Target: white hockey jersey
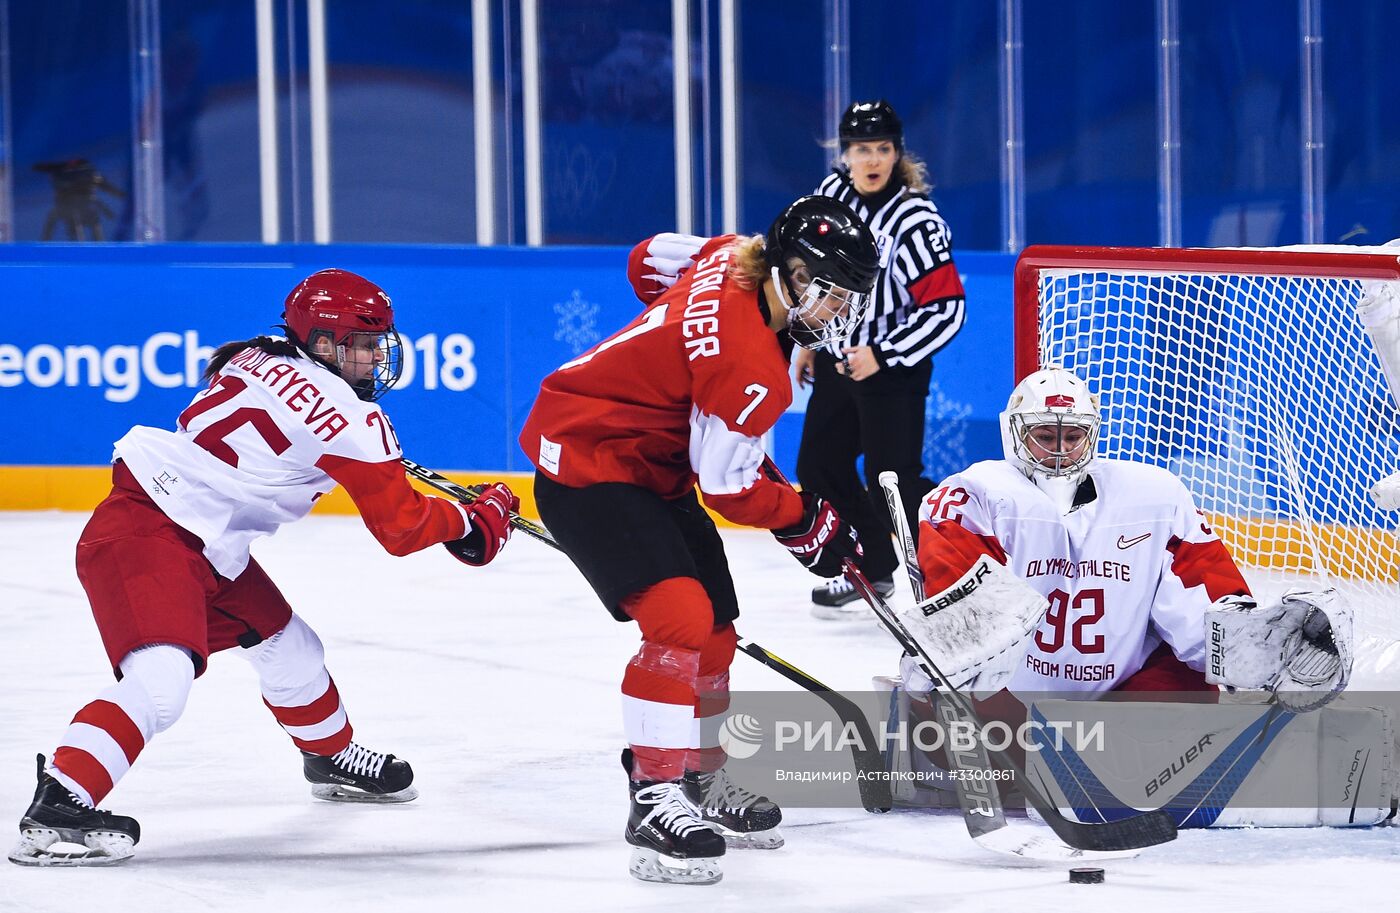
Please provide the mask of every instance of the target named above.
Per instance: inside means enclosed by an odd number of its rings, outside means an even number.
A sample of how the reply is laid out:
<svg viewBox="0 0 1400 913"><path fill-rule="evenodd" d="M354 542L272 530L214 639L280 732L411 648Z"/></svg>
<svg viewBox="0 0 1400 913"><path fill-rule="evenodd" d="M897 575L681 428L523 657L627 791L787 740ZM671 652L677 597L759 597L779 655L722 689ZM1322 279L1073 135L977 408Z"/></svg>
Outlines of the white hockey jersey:
<svg viewBox="0 0 1400 913"><path fill-rule="evenodd" d="M393 554L404 554L464 536L470 528L466 513L456 502L422 496L409 485L399 462L402 453L391 423L377 405L361 401L342 377L311 360L275 355L250 347L233 356L205 390L180 415L174 432L137 425L115 444L115 452L167 517L205 542L204 555L221 576L233 580L248 566L250 542L308 514L314 502L339 484L344 485L374 536Z"/></svg>
<svg viewBox="0 0 1400 913"><path fill-rule="evenodd" d="M1199 672L1204 663L1204 610L1220 595L1249 592L1228 551L1207 525L1181 481L1163 469L1127 461L1095 459L1080 484L1074 506L1068 513L1006 460L982 462L950 477L926 496L920 508L919 558L930 596L957 581L977 552L990 553L1047 598L1049 605L1041 625L1016 663L1007 687L1014 692L1055 691L1103 692L1112 689L1141 669L1146 658L1165 640L1178 658Z"/></svg>

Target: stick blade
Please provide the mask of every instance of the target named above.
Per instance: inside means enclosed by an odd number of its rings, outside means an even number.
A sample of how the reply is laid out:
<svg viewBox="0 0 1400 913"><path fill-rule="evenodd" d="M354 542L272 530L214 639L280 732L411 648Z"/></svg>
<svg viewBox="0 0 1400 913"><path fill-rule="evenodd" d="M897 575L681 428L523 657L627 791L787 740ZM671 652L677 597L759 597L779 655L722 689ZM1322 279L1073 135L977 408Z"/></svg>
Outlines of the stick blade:
<svg viewBox="0 0 1400 913"><path fill-rule="evenodd" d="M1053 815L1042 813L1047 825L1071 847L1098 852L1111 852L1146 848L1175 840L1178 833L1175 821L1168 812L1155 810L1108 822L1084 823L1068 820L1055 811Z"/></svg>
<svg viewBox="0 0 1400 913"><path fill-rule="evenodd" d="M1052 864L1060 864L1070 862L1094 862L1133 858L1140 854L1140 849L1129 849L1097 852L1073 847L1026 828L1008 827L974 838L978 845L992 852L1019 857L1034 862Z"/></svg>

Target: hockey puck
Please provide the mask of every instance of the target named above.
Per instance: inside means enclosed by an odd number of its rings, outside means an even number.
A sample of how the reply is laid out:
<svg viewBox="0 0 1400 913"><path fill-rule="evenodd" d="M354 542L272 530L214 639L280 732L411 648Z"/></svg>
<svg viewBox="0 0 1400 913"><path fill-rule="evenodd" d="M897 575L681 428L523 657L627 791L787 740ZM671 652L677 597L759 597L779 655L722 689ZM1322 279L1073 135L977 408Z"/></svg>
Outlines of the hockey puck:
<svg viewBox="0 0 1400 913"><path fill-rule="evenodd" d="M1101 884L1105 882L1105 872L1103 868L1093 867L1077 867L1069 870L1069 882L1076 884Z"/></svg>

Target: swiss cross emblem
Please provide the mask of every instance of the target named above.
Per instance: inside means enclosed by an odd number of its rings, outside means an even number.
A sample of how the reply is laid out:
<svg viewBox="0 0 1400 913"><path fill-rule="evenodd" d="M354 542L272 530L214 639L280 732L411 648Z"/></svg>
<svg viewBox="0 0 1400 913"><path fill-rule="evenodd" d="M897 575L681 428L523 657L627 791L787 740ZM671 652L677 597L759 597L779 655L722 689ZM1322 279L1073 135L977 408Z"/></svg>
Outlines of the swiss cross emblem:
<svg viewBox="0 0 1400 913"><path fill-rule="evenodd" d="M1056 394L1046 398L1045 404L1047 408L1073 408L1075 404L1073 397L1060 394Z"/></svg>
<svg viewBox="0 0 1400 913"><path fill-rule="evenodd" d="M817 228L818 234L823 235L827 233L830 229L829 223L821 222Z"/></svg>

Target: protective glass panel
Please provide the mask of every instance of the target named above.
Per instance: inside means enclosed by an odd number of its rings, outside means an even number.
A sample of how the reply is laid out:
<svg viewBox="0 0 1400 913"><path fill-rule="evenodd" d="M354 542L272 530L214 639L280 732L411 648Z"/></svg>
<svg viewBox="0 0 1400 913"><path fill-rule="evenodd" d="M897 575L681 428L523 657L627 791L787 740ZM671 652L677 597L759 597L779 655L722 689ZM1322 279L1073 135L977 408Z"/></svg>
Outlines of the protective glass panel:
<svg viewBox="0 0 1400 913"><path fill-rule="evenodd" d="M1301 242L1300 194L1301 190L1299 64L1300 56L1296 5L1260 0L1238 0L1224 4L1207 0L1180 0L1182 144L1182 243L1187 246L1266 246Z"/></svg>
<svg viewBox="0 0 1400 913"><path fill-rule="evenodd" d="M1054 0L1025 0L1022 20L1025 146L1026 234L1028 243L1153 245L1157 240L1156 69L1153 4L1099 0L1065 3Z"/></svg>
<svg viewBox="0 0 1400 913"><path fill-rule="evenodd" d="M657 2L642 4L615 0L541 0L539 19L544 215L544 240L552 244L589 243L629 244L659 231L675 229L673 62L670 3Z"/></svg>
<svg viewBox="0 0 1400 913"><path fill-rule="evenodd" d="M84 0L55 0L43 3L10 3L9 8L11 130L14 177L14 236L16 240L127 240L131 234L131 106L129 83L127 8L125 3L91 3Z"/></svg>
<svg viewBox="0 0 1400 913"><path fill-rule="evenodd" d="M1325 182L1326 195L1325 240L1364 244L1380 244L1400 236L1400 121L1393 108L1395 86L1400 83L1400 55L1395 54L1394 37L1400 33L1400 5L1386 0L1354 0L1342 6L1327 4L1323 17L1323 88L1326 118Z"/></svg>
<svg viewBox="0 0 1400 913"><path fill-rule="evenodd" d="M261 238L259 182L256 41L254 4L227 0L168 0L161 4L161 73L165 225L167 241L255 241Z"/></svg>
<svg viewBox="0 0 1400 913"><path fill-rule="evenodd" d="M829 168L830 154L821 144L829 128L824 122L824 28L819 5L812 3L808 15L795 15L787 4L736 3L739 37L739 204L738 227L741 232L763 232L788 203L813 190Z"/></svg>
<svg viewBox="0 0 1400 913"><path fill-rule="evenodd" d="M331 147L332 235L336 241L470 243L476 240L472 4L455 0L421 0L389 6L373 0L337 0L325 4ZM501 12L493 5L492 16L498 20Z"/></svg>
<svg viewBox="0 0 1400 913"><path fill-rule="evenodd" d="M938 4L867 4L851 13L850 63L852 99L886 98L903 121L907 148L927 163L932 197L952 229L957 249L998 249L1001 245L1000 208L1000 163L994 152L999 142L999 106L997 20L995 5L976 0L957 0Z"/></svg>

